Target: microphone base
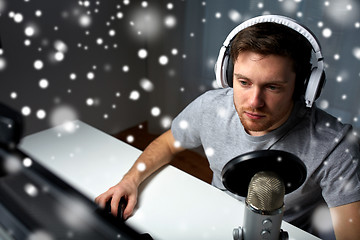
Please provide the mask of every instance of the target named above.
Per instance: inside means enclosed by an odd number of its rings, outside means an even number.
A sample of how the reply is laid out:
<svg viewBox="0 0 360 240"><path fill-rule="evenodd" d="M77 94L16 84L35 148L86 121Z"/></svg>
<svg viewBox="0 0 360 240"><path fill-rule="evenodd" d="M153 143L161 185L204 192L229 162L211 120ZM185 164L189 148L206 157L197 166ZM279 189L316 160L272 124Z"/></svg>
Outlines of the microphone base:
<svg viewBox="0 0 360 240"><path fill-rule="evenodd" d="M281 230L281 226L283 213L283 208L278 209L278 211L273 215L262 214L256 213L250 208L247 205L244 210L245 210L244 219L244 227L235 228L233 232L233 236L234 240L249 240L256 239L277 240L288 240L288 233Z"/></svg>
<svg viewBox="0 0 360 240"><path fill-rule="evenodd" d="M244 231L242 227L238 227L233 230L233 239L236 240L245 240L243 232ZM279 238L277 239L282 240L289 240L289 237L288 232L284 231L281 229L279 234ZM263 238L266 239L268 238Z"/></svg>

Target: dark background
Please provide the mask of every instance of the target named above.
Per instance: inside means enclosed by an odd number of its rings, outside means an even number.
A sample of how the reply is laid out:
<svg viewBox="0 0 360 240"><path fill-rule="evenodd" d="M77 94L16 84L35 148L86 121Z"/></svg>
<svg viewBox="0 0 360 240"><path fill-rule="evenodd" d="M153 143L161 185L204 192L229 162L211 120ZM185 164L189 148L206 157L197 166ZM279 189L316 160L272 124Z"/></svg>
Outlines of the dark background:
<svg viewBox="0 0 360 240"><path fill-rule="evenodd" d="M169 128L171 120L191 101L205 91L215 87L213 67L219 50L228 33L237 25L248 18L263 14L279 14L291 17L308 26L318 37L322 45L326 65L327 83L317 104L344 122L353 124L356 129L360 129L359 117L360 107L359 95L360 89L360 34L359 1L345 0L341 1L269 0L249 0L245 1L221 0L155 0L142 1L136 0L90 0L86 1L66 0L0 0L0 31L3 48L0 54L0 101L24 113L26 124L25 135L45 129L69 120L79 119L110 134L114 134L142 122L147 121L152 132L159 133ZM33 64L37 59L43 62L42 69L36 69ZM146 57L139 56L139 50L146 50ZM48 84L47 88L39 85L42 79ZM64 57L59 60L53 59L56 54ZM161 111L156 114L152 114L152 109ZM93 78L88 78L89 73L94 74ZM166 57L165 63L158 60Z"/></svg>

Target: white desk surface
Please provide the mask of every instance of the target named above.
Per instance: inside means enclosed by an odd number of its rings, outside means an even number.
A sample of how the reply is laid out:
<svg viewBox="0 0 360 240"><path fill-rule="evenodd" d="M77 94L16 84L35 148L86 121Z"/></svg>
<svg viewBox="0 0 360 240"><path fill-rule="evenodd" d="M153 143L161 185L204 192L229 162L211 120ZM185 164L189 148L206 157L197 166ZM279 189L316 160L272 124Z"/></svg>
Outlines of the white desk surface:
<svg viewBox="0 0 360 240"><path fill-rule="evenodd" d="M137 208L135 214L125 223L142 233L148 232L154 239L182 239L212 239L216 240L233 239L232 234L233 229L242 225L244 204L206 183L172 166L166 166L156 173L141 185ZM80 121L75 121L70 124L60 126L27 136L21 142L20 149L32 156L44 166L70 184L92 200L118 182L141 153L141 151ZM303 239L312 240L317 238L283 221L282 229L288 232L291 240L296 239Z"/></svg>

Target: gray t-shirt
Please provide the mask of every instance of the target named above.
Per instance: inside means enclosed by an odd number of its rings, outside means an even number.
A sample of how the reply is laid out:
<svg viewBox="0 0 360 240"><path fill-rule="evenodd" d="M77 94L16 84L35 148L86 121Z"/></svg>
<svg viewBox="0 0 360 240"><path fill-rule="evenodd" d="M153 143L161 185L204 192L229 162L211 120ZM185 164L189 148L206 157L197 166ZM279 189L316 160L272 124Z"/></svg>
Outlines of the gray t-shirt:
<svg viewBox="0 0 360 240"><path fill-rule="evenodd" d="M212 185L222 190L227 191L222 183L221 172L225 164L235 157L250 151L268 149L283 150L294 154L302 160L307 168L307 177L303 185L293 192L285 196L285 207L284 220L289 222L299 227L303 227L309 222L311 212L317 205L325 200L328 207L333 207L346 204L360 200L359 144L351 126L340 123L337 119L314 106L312 109L308 109L299 101L295 103L291 116L281 127L263 136L256 137L247 134L241 123L233 102L233 88L227 88L208 91L189 104L173 121L171 130L176 140L180 142L181 146L187 148L203 147L213 173ZM243 199L228 192L231 195L243 201Z"/></svg>

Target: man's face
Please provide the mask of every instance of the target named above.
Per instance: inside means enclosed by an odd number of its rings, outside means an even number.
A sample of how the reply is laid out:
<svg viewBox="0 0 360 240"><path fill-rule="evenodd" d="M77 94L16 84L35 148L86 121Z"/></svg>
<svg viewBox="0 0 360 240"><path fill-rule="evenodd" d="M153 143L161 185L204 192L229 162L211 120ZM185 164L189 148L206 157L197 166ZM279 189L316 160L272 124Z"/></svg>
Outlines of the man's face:
<svg viewBox="0 0 360 240"><path fill-rule="evenodd" d="M293 105L293 101L292 97L295 85L295 73L293 70L293 61L286 57L275 55L263 55L253 52L247 51L240 53L234 64L234 74L233 79L234 101L235 107L242 123L246 131L250 134L256 136L261 136L281 126L288 118L291 112Z"/></svg>

